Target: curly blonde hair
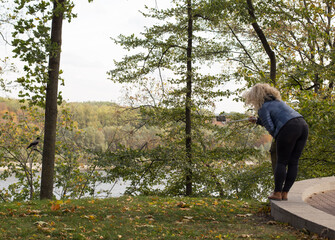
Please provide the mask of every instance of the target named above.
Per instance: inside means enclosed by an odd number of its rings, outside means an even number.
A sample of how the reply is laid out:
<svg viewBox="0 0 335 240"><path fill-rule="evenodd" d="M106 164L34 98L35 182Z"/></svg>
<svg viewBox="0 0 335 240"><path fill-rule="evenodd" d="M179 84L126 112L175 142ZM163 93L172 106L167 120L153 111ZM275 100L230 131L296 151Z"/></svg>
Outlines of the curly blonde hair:
<svg viewBox="0 0 335 240"><path fill-rule="evenodd" d="M255 111L258 111L266 100L270 100L273 99L277 100L281 100L280 92L275 88L270 86L269 84L264 84L258 83L250 89L243 93L243 95L242 95L245 100L246 105L251 105L254 107Z"/></svg>

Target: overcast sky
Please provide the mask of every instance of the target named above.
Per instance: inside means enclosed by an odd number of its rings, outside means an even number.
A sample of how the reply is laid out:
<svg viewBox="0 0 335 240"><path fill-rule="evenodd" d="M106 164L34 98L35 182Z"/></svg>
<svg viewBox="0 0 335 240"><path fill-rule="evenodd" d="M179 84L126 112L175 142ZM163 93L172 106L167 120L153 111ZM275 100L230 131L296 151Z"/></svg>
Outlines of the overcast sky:
<svg viewBox="0 0 335 240"><path fill-rule="evenodd" d="M65 80L65 87L60 88L66 101L108 101L119 102L121 97L121 86L107 79L106 72L113 68L113 59L120 60L126 52L119 46L115 45L110 38L123 34L128 35L133 33L137 34L143 30L145 26L151 23L150 20L143 17L139 10L144 10L144 5L151 7L166 8L170 1L166 0L94 0L91 4L86 0L74 0L75 5L74 12L78 14L77 18L73 19L71 23L64 22L63 29L63 37L61 61L61 68L64 72L62 76ZM216 112L229 112L233 111L240 112L244 111L243 104L227 100L217 104ZM5 51L8 55L8 46Z"/></svg>

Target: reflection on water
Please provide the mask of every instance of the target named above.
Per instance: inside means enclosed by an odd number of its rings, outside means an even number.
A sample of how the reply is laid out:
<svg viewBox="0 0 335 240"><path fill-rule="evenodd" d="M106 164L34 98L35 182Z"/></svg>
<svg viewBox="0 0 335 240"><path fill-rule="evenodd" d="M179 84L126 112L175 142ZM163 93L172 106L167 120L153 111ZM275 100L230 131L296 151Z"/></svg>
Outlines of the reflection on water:
<svg viewBox="0 0 335 240"><path fill-rule="evenodd" d="M0 181L0 189L7 188L8 188L9 185L14 183L17 182L16 178L13 176L10 177L5 180L7 181L1 180Z"/></svg>
<svg viewBox="0 0 335 240"><path fill-rule="evenodd" d="M101 183L96 185L95 188L95 193L96 193L94 197L100 198L111 197L118 197L123 195L125 191L127 186L129 186L130 182L126 182L121 180L118 180L118 181L110 183ZM16 182L17 182L17 180L14 176L10 176L10 177L5 180L7 181L1 180L0 181L0 190L9 188L8 187L8 186ZM60 197L61 191L62 189L58 188L54 188L54 195L58 198ZM109 192L108 196L107 193L102 191L107 191ZM84 196L89 197L89 193Z"/></svg>

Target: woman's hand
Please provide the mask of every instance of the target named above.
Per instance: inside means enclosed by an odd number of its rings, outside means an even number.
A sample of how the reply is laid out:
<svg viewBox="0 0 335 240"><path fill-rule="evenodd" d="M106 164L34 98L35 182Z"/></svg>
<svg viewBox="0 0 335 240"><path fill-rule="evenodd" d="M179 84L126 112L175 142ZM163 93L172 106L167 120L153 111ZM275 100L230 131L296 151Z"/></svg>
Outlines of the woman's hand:
<svg viewBox="0 0 335 240"><path fill-rule="evenodd" d="M252 116L248 118L248 121L252 123L256 123L257 122L257 118L253 116Z"/></svg>

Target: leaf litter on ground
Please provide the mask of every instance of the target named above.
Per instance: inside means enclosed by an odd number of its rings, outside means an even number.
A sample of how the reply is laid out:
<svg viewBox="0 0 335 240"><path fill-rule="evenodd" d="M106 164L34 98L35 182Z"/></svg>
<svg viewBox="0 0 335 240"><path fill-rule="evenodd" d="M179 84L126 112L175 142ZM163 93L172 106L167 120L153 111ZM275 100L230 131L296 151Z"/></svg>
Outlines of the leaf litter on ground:
<svg viewBox="0 0 335 240"><path fill-rule="evenodd" d="M288 225L274 221L270 216L268 203L262 203L255 201L246 201L215 198L181 198L149 196L145 197L136 197L126 196L121 198L98 199L43 201L38 201L22 203L1 203L0 208L0 239L142 239L245 239L323 239L306 231L300 231Z"/></svg>

